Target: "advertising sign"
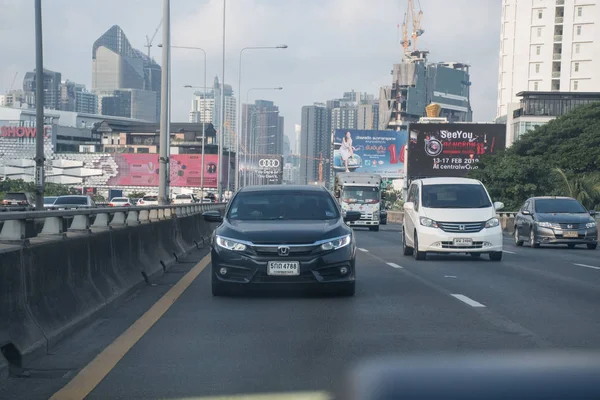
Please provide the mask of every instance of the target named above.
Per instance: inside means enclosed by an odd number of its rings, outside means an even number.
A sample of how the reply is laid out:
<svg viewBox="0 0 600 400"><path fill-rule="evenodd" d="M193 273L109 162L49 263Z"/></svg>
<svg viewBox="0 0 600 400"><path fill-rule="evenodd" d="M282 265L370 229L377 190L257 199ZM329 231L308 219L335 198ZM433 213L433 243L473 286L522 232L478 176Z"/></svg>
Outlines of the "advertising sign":
<svg viewBox="0 0 600 400"><path fill-rule="evenodd" d="M407 143L408 136L407 131L375 130L347 130L337 129L334 136L333 151L333 168L335 172L354 172L378 174L385 178L399 178L404 176L404 149Z"/></svg>
<svg viewBox="0 0 600 400"><path fill-rule="evenodd" d="M264 184L281 184L283 175L283 157L279 155L266 155L260 157L257 161L257 173L259 178L262 179Z"/></svg>
<svg viewBox="0 0 600 400"><path fill-rule="evenodd" d="M485 154L493 154L505 149L506 133L506 124L448 123L437 124L431 123L409 125L410 137L408 147L408 177L461 177L466 175L470 170L477 169L480 157Z"/></svg>

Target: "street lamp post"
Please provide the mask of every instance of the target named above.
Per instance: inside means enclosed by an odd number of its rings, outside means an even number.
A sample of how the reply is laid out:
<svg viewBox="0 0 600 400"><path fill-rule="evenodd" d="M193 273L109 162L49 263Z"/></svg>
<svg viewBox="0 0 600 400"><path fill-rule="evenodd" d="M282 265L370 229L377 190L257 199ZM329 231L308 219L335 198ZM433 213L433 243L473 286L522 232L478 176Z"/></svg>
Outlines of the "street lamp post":
<svg viewBox="0 0 600 400"><path fill-rule="evenodd" d="M170 66L170 0L163 0L163 36L162 63L161 90L161 104L159 162L159 204L166 205L168 201L169 191L169 168L170 135L169 131L170 127L169 98L170 86L169 88Z"/></svg>
<svg viewBox="0 0 600 400"><path fill-rule="evenodd" d="M35 0L34 6L35 10L35 44L36 52L35 56L36 62L36 137L35 141L36 145L35 168L35 182L36 190L35 207L36 211L42 211L44 204L44 164L45 160L44 149L44 99L43 56L42 16L42 9L41 0Z"/></svg>
<svg viewBox="0 0 600 400"><path fill-rule="evenodd" d="M244 51L249 50L255 50L278 49L285 49L289 47L284 44L283 45L271 46L253 46L242 48L240 51L239 61L238 80L238 114L239 112L238 121L238 133L236 137L236 167L239 166L239 138L241 137L241 117L242 112L241 105L241 88L242 66L242 55ZM235 183L236 191L239 187L239 167L238 167L236 174Z"/></svg>
<svg viewBox="0 0 600 400"><path fill-rule="evenodd" d="M205 102L206 98L206 78L207 72L206 65L207 59L206 52L203 48L190 46L177 46L171 45L170 48L185 49L201 51L204 56L204 87L203 85L204 92L203 94ZM202 149L201 162L202 166L201 177L201 185L202 195L204 195L204 172L205 168L204 161L204 145L205 135L204 104L205 104L203 101L202 133ZM193 88L189 84L184 87L188 87ZM162 43L157 46L162 48Z"/></svg>

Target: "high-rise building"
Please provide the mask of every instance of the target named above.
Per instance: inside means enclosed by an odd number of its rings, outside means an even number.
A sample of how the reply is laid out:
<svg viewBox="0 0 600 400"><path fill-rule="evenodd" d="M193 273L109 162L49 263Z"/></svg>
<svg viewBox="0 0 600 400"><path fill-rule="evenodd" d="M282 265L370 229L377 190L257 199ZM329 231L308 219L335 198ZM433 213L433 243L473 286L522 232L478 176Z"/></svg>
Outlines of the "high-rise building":
<svg viewBox="0 0 600 400"><path fill-rule="evenodd" d="M507 145L517 139L522 130L514 131L513 113L522 108L521 98L525 92L529 99L534 99L536 91L546 98L557 92L568 92L569 98L577 97L577 92L600 92L600 53L596 50L600 39L600 5L598 0L564 0L548 1L536 0L530 1L502 0L500 53L496 121L507 123ZM539 112L553 117L558 111L549 109Z"/></svg>
<svg viewBox="0 0 600 400"><path fill-rule="evenodd" d="M114 112L112 106L104 108L104 98L109 97L119 97L119 99L107 100L106 104L115 104L129 101L134 102L139 101L138 105L132 103L124 108L137 113L125 115L123 110L115 111L121 116L137 118L143 115L143 119L154 122L159 120L160 110L161 67L155 61L139 50L133 48L122 30L119 26L115 25L94 42L92 50L92 91L99 96L99 104L101 113L105 115L115 115L107 112ZM123 92L128 90L129 94ZM148 116L153 116L149 120Z"/></svg>
<svg viewBox="0 0 600 400"><path fill-rule="evenodd" d="M327 183L330 179L330 170L327 163L329 159L332 147L331 138L331 128L329 115L329 111L325 104L316 103L311 106L303 106L301 113L301 127L300 150L298 151L300 158L300 167L299 178L301 184L322 183Z"/></svg>
<svg viewBox="0 0 600 400"><path fill-rule="evenodd" d="M295 124L294 135L293 148L292 150L294 154L298 154L301 146L301 125L297 124Z"/></svg>
<svg viewBox="0 0 600 400"><path fill-rule="evenodd" d="M237 104L231 85L224 84L224 90L217 77L215 78L212 89L208 91L198 91L194 93L191 109L189 115L189 121L197 123L212 123L217 131L221 127L220 123L221 119L222 99L221 94L224 92L225 98L225 122L224 143L224 148L234 151L235 147L235 138L237 126Z"/></svg>
<svg viewBox="0 0 600 400"><path fill-rule="evenodd" d="M68 80L60 83L60 110L65 111L71 111L83 113L96 114L98 111L98 99L96 95L87 91L85 85L76 83Z"/></svg>
<svg viewBox="0 0 600 400"><path fill-rule="evenodd" d="M269 155L283 155L284 151L284 117L279 114L279 108L272 101L262 100L256 100L254 104L242 104L242 117L241 142L249 153Z"/></svg>
<svg viewBox="0 0 600 400"><path fill-rule="evenodd" d="M358 106L357 115L357 129L364 130L377 130L378 128L379 107L378 103L374 103L370 104L362 104Z"/></svg>
<svg viewBox="0 0 600 400"><path fill-rule="evenodd" d="M44 107L48 109L60 110L60 95L61 73L43 69L43 76L44 100ZM33 104L31 106L35 107L36 77L35 69L33 72L26 72L23 82L23 89L27 98L33 99Z"/></svg>
<svg viewBox="0 0 600 400"><path fill-rule="evenodd" d="M450 122L472 122L472 111L470 101L470 66L464 63L452 62L428 63L427 59L428 51L415 51L405 55L401 63L394 64L392 85L380 88L379 107L379 129L391 129L395 130L406 129L409 122L418 122L419 118L426 116L425 107L432 103L438 103L441 107L440 117L445 117Z"/></svg>

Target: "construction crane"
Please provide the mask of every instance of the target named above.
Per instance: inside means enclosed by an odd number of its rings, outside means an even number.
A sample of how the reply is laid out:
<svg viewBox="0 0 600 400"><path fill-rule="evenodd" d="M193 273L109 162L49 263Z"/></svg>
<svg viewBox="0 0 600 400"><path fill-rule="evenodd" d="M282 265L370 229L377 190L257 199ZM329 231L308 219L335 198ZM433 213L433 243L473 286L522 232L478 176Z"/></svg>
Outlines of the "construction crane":
<svg viewBox="0 0 600 400"><path fill-rule="evenodd" d="M404 20L402 26L403 37L401 44L406 54L412 43L412 50L417 51L418 38L425 32L421 27L421 21L423 13L421 9L420 1L417 0L418 8L418 14L415 10L414 0L408 0L407 9L404 16ZM412 30L409 39L409 16L411 20Z"/></svg>
<svg viewBox="0 0 600 400"><path fill-rule="evenodd" d="M18 72L16 72L14 76L13 80L10 87L10 91L12 91L14 89L14 85L16 81L18 74Z"/></svg>
<svg viewBox="0 0 600 400"><path fill-rule="evenodd" d="M152 37L153 38L149 38L147 34L146 37L146 44L143 46L147 47L147 54L148 58L150 58L150 53L152 45L153 42L162 24L162 18L154 33Z"/></svg>

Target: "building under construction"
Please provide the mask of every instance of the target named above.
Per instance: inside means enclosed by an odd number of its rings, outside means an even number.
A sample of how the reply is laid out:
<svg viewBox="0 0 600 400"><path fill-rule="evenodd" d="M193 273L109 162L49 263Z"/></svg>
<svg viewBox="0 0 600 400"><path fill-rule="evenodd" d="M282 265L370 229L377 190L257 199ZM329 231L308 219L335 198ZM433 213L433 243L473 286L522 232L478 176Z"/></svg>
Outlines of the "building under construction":
<svg viewBox="0 0 600 400"><path fill-rule="evenodd" d="M403 54L401 62L393 65L391 86L385 86L380 89L379 106L379 129L389 129L398 130L405 129L409 122L418 122L419 118L426 116L426 106L433 102L441 106L439 117L445 118L450 122L472 122L472 111L470 101L470 66L464 63L454 62L444 62L430 63L427 59L429 52L417 49L418 39L424 32L421 26L422 11L415 12L414 0L408 0L408 5L402 26L403 30L402 46ZM413 25L409 35L409 23Z"/></svg>

